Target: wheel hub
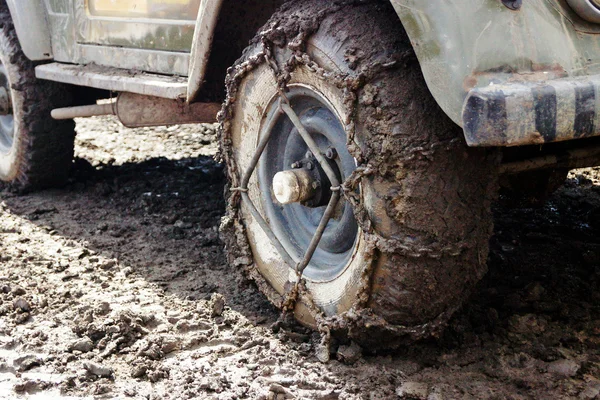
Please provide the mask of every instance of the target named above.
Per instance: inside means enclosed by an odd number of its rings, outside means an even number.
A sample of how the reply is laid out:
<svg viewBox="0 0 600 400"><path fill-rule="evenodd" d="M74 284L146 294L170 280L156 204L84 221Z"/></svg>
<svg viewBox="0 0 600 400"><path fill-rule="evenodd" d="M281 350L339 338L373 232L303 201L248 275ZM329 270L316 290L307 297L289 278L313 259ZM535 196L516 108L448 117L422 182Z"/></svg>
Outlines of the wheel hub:
<svg viewBox="0 0 600 400"><path fill-rule="evenodd" d="M295 262L302 260L313 239L333 197L332 184L322 166L328 164L329 174L333 173L338 182L342 182L356 169L356 162L348 152L346 146L347 137L344 126L325 99L308 87L290 85L287 95L291 107L297 115L301 124L319 149L319 157L325 156L325 160L318 161L298 130L286 115L282 113L276 100L267 108L260 135L270 135L270 139L258 164L258 179L265 216L274 234ZM329 214L330 218L309 263L304 271L304 276L313 280L331 279L343 270L351 258L358 234L358 228L351 206L342 199Z"/></svg>
<svg viewBox="0 0 600 400"><path fill-rule="evenodd" d="M316 189L320 186L319 180L314 180L312 175L308 169L297 169L293 170L281 171L275 174L273 181L273 192L278 202L284 205L295 203L304 203L314 197Z"/></svg>
<svg viewBox="0 0 600 400"><path fill-rule="evenodd" d="M299 203L306 207L314 208L319 207L326 206L331 198L331 183L326 173L309 150L303 159L290 164L292 170L279 171L273 178L273 192L278 202L284 205L295 203ZM337 157L337 152L334 147L329 147L325 153L331 168L335 173L339 181L341 175L337 165L333 160Z"/></svg>

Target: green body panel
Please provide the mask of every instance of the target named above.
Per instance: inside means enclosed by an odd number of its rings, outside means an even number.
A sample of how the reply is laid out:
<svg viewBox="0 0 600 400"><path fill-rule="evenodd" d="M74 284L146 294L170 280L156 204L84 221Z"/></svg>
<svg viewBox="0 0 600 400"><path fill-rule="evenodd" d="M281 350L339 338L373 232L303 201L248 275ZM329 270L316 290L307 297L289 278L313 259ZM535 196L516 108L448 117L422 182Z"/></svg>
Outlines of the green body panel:
<svg viewBox="0 0 600 400"><path fill-rule="evenodd" d="M92 62L110 67L127 68L180 75L188 75L189 55L191 50L200 0L46 0L52 39L52 49L56 61L86 64Z"/></svg>
<svg viewBox="0 0 600 400"><path fill-rule="evenodd" d="M75 0L75 5L78 42L146 49L153 49L173 51L190 51L192 43L194 31L200 0L121 0L116 2L109 0Z"/></svg>
<svg viewBox="0 0 600 400"><path fill-rule="evenodd" d="M462 126L461 114L465 97L471 88L515 81L542 81L564 77L574 77L600 73L600 26L583 21L568 6L564 0L525 0L520 10L514 11L508 9L498 0L391 0L412 42L430 91L444 111L458 124Z"/></svg>
<svg viewBox="0 0 600 400"><path fill-rule="evenodd" d="M564 0L526 0L519 10L513 11L504 6L500 0L390 0L411 40L429 88L442 109L459 125L463 125L462 117L463 103L470 90L496 84L529 81L533 82L600 74L600 25L587 22L578 17ZM218 0L39 0L45 4L51 40L51 53L55 61L82 64L92 63L113 67L188 76L191 57L205 60L210 50L211 32L194 32L196 26L209 30L215 27L203 21L196 21L199 7L207 15L212 14L208 10L219 10ZM190 54L194 38L203 43L196 43L202 54ZM200 69L194 78L200 82L204 79L204 69ZM26 4L22 0L13 4Z"/></svg>

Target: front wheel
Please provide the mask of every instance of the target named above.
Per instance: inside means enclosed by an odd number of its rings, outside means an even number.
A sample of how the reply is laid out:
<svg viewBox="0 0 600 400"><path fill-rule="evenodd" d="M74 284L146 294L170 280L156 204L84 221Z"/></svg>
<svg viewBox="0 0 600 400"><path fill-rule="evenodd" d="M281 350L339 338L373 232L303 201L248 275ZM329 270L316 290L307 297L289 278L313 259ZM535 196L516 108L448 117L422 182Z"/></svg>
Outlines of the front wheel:
<svg viewBox="0 0 600 400"><path fill-rule="evenodd" d="M221 146L232 187L222 235L232 264L244 265L273 303L282 308L296 278L294 267L306 252L332 195L330 182L287 114L281 111L282 96L278 88L284 87L286 99L344 186L344 198L337 206L314 255L302 275L304 286L293 312L300 322L313 327L326 323L333 330L372 347L389 347L437 333L485 271L491 225L490 203L495 187L492 161L483 150L467 149L460 129L445 116L428 91L408 39L387 1L329 6L315 0L287 3L270 21L228 75L228 96L221 115ZM240 201L242 190L291 258L289 263L265 232L248 202ZM246 188L239 188L243 174L248 171L259 144L268 135L269 139Z"/></svg>
<svg viewBox="0 0 600 400"><path fill-rule="evenodd" d="M70 87L52 82L39 80L35 77L34 64L26 58L20 47L7 5L5 0L0 0L0 90L7 92L7 111L0 114L0 179L21 190L28 190L57 185L65 183L72 163L75 133L74 121L57 121L52 119L50 113L52 109L71 105L72 99Z"/></svg>

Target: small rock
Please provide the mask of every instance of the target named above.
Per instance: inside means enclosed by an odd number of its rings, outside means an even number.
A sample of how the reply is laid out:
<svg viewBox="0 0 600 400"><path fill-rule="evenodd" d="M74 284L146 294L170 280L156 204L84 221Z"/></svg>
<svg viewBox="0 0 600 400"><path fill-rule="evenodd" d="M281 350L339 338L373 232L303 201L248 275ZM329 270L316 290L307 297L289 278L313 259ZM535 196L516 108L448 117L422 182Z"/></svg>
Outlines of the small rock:
<svg viewBox="0 0 600 400"><path fill-rule="evenodd" d="M157 344L152 344L145 350L140 353L140 354L153 360L157 360L161 359L164 355L161 350L158 346Z"/></svg>
<svg viewBox="0 0 600 400"><path fill-rule="evenodd" d="M93 342L88 338L83 338L83 339L76 341L70 345L68 349L70 352L75 351L79 351L83 353L85 353L89 352L93 350L94 346Z"/></svg>
<svg viewBox="0 0 600 400"><path fill-rule="evenodd" d="M433 392L428 395L427 400L444 400L443 396L439 393Z"/></svg>
<svg viewBox="0 0 600 400"><path fill-rule="evenodd" d="M561 359L550 363L548 366L548 372L552 373L558 376L565 377L571 377L575 376L580 368L580 365L576 362L572 360L565 359Z"/></svg>
<svg viewBox="0 0 600 400"><path fill-rule="evenodd" d="M100 395L106 394L111 392L111 387L108 385L100 385L96 386L93 392L93 394L97 396Z"/></svg>
<svg viewBox="0 0 600 400"><path fill-rule="evenodd" d="M137 379L142 377L146 374L147 370L147 367L142 365L143 366L138 366L133 368L131 374L132 377Z"/></svg>
<svg viewBox="0 0 600 400"><path fill-rule="evenodd" d="M210 301L211 305L212 315L213 317L217 316L221 316L224 310L225 303L225 299L222 295L218 293L214 293L212 296Z"/></svg>
<svg viewBox="0 0 600 400"><path fill-rule="evenodd" d="M186 321L182 320L178 320L175 325L175 329L180 332L185 333L190 331L190 324Z"/></svg>
<svg viewBox="0 0 600 400"><path fill-rule="evenodd" d="M84 362L83 365L84 369L90 373L90 374L95 375L101 377L110 377L114 374L112 368L93 363L88 361L89 362Z"/></svg>
<svg viewBox="0 0 600 400"><path fill-rule="evenodd" d="M15 374L15 368L12 367L7 364L7 363L3 361L1 362L0 363L0 373L5 373L7 372Z"/></svg>
<svg viewBox="0 0 600 400"><path fill-rule="evenodd" d="M33 368L42 364L42 360L38 356L34 355L24 355L13 360L13 365L17 371L22 372L27 371Z"/></svg>
<svg viewBox="0 0 600 400"><path fill-rule="evenodd" d="M279 399L295 399L295 396L287 389L281 385L277 383L272 383L270 387L269 391L277 396L276 398Z"/></svg>
<svg viewBox="0 0 600 400"><path fill-rule="evenodd" d="M337 355L338 360L346 364L352 364L356 362L362 356L362 351L361 347L354 342L350 342L352 343L348 346L340 346L338 350Z"/></svg>
<svg viewBox="0 0 600 400"><path fill-rule="evenodd" d="M69 263L68 263L64 261L60 261L57 265L54 266L54 270L57 272L62 272L69 268Z"/></svg>
<svg viewBox="0 0 600 400"><path fill-rule="evenodd" d="M68 364L76 360L77 360L77 356L76 356L73 354L66 354L61 358L60 362L63 366Z"/></svg>
<svg viewBox="0 0 600 400"><path fill-rule="evenodd" d="M340 397L340 391L331 390L331 391L320 394L318 398L320 400L338 400Z"/></svg>
<svg viewBox="0 0 600 400"><path fill-rule="evenodd" d="M428 386L426 384L419 382L408 382L404 382L404 383L396 389L396 393L398 397L402 399L421 400L426 400L428 396L429 392Z"/></svg>
<svg viewBox="0 0 600 400"><path fill-rule="evenodd" d="M180 345L180 341L176 338L172 337L167 337L169 338L164 338L162 343L161 350L163 354L167 354L172 352L178 349Z"/></svg>
<svg viewBox="0 0 600 400"><path fill-rule="evenodd" d="M168 373L165 371L151 371L147 373L148 379L149 381L154 383L166 378L168 378Z"/></svg>
<svg viewBox="0 0 600 400"><path fill-rule="evenodd" d="M90 254L89 250L85 249L81 249L77 255L78 260L79 259L82 259L90 255Z"/></svg>
<svg viewBox="0 0 600 400"><path fill-rule="evenodd" d="M64 275L61 279L61 280L65 282L70 280L75 279L79 277L79 274L75 272L71 272L73 273L68 273Z"/></svg>
<svg viewBox="0 0 600 400"><path fill-rule="evenodd" d="M536 302L541 300L542 296L546 291L544 287L542 286L540 282L535 282L528 285L524 290L524 300L530 302Z"/></svg>
<svg viewBox="0 0 600 400"><path fill-rule="evenodd" d="M328 344L318 343L314 346L315 355L318 360L323 363L326 363L330 361L330 347Z"/></svg>
<svg viewBox="0 0 600 400"><path fill-rule="evenodd" d="M109 260L106 260L99 265L100 268L104 270L108 270L114 267L117 263L117 261L113 259Z"/></svg>
<svg viewBox="0 0 600 400"><path fill-rule="evenodd" d="M26 322L30 319L30 313L28 312L21 312L23 313L18 313L15 317L15 323L18 324L22 324Z"/></svg>
<svg viewBox="0 0 600 400"><path fill-rule="evenodd" d="M23 382L21 382L14 385L13 389L16 393L23 394L34 394L47 388L51 385L47 382L36 380L26 380Z"/></svg>
<svg viewBox="0 0 600 400"><path fill-rule="evenodd" d="M180 221L182 220L177 220L174 224L175 227L181 229L191 229L193 226L193 224L188 222Z"/></svg>
<svg viewBox="0 0 600 400"><path fill-rule="evenodd" d="M423 365L422 365L417 362L410 359L390 359L396 369L403 372L405 376L409 376L417 373L423 369Z"/></svg>
<svg viewBox="0 0 600 400"><path fill-rule="evenodd" d="M117 325L109 325L111 326L107 326L105 329L106 334L115 334L120 332L120 327Z"/></svg>
<svg viewBox="0 0 600 400"><path fill-rule="evenodd" d="M509 328L511 332L522 334L538 334L543 333L546 329L547 322L543 317L537 316L533 314L527 314L525 315L513 315L509 320Z"/></svg>
<svg viewBox="0 0 600 400"><path fill-rule="evenodd" d="M101 302L94 310L97 315L107 315L111 310L111 308L110 303L106 302Z"/></svg>
<svg viewBox="0 0 600 400"><path fill-rule="evenodd" d="M124 276L128 276L132 274L133 273L133 269L130 267L125 267L122 271L122 272Z"/></svg>
<svg viewBox="0 0 600 400"><path fill-rule="evenodd" d="M587 383L585 388L580 392L579 397L581 399L593 399L597 398L600 394L600 382L596 381L592 381Z"/></svg>
<svg viewBox="0 0 600 400"><path fill-rule="evenodd" d="M0 288L0 292L6 294L10 293L11 292L11 288L10 285L2 285Z"/></svg>
<svg viewBox="0 0 600 400"><path fill-rule="evenodd" d="M25 312L30 312L31 310L31 306L28 301L21 297L19 297L13 301L13 306L16 311Z"/></svg>
<svg viewBox="0 0 600 400"><path fill-rule="evenodd" d="M12 289L12 294L16 296L20 296L25 294L26 292L22 287L18 286L17 286Z"/></svg>

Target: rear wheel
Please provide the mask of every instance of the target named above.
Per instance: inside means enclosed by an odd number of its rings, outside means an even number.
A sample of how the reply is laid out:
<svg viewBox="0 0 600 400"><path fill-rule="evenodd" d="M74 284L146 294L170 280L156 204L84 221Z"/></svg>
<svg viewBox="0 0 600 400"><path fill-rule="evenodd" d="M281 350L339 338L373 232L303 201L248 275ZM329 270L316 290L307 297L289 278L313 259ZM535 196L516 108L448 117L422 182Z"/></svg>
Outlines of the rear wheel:
<svg viewBox="0 0 600 400"><path fill-rule="evenodd" d="M344 200L339 203L314 255L303 274L305 288L296 303L294 313L299 321L313 327L326 324L333 330L373 347L386 347L436 334L485 271L491 223L490 204L495 188L492 162L484 151L466 148L461 130L446 117L429 94L407 37L388 2L354 3L328 6L317 0L287 3L272 19L228 76L228 97L221 115L221 147L233 188L239 186L261 139L270 134L270 139L249 182L246 193L295 264L302 258L330 199L330 184L287 115L281 111L278 87L285 86L290 105L341 181L346 181ZM223 235L231 263L245 266L264 292L281 307L296 278L293 268L268 238L246 201L240 201L240 188L230 196L228 212L223 225ZM272 50L278 73L264 58Z"/></svg>
<svg viewBox="0 0 600 400"><path fill-rule="evenodd" d="M7 111L0 115L0 180L10 183L14 188L27 190L63 184L66 180L72 163L75 132L73 121L56 121L51 118L50 111L55 108L71 105L72 99L70 87L36 79L33 63L27 59L20 48L8 8L5 1L0 1L0 90L5 90L8 96Z"/></svg>

